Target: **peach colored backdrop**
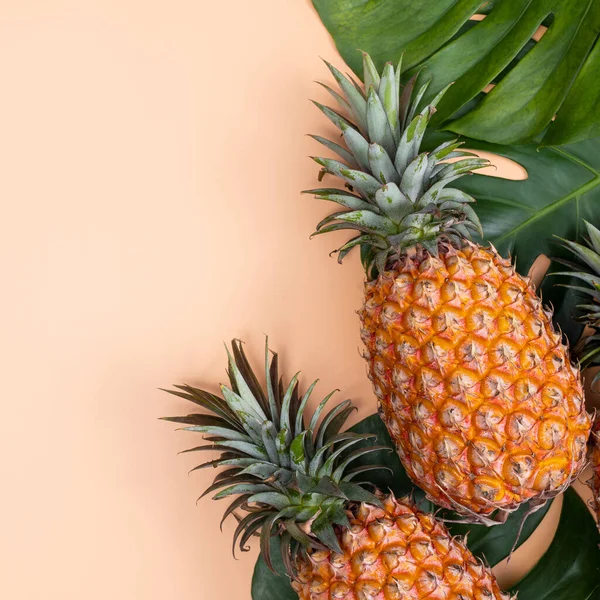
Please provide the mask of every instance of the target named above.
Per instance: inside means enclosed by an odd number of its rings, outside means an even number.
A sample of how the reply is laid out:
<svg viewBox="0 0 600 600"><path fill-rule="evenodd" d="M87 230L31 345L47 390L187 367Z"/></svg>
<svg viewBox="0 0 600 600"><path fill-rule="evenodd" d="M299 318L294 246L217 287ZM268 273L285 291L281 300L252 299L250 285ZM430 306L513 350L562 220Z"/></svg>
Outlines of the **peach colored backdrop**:
<svg viewBox="0 0 600 600"><path fill-rule="evenodd" d="M255 551L234 562L230 553L231 523L221 535L217 525L223 506L206 499L196 508L194 502L213 474L186 474L198 457L175 455L197 440L156 418L190 408L156 388L183 381L213 385L224 379L223 340L243 336L254 359L261 360L263 332L268 332L288 374L302 367L306 380L321 377L320 393L339 387L361 405L360 418L375 410L360 353L356 310L361 300L362 271L355 257L342 268L326 254L344 238L307 239L326 208L298 191L315 185L316 167L306 158L318 148L305 134L329 129L307 98L325 98L312 79L327 76L318 56L340 62L330 40L307 1L275 0L212 2L205 0L25 0L0 3L0 196L2 200L2 329L3 403L0 457L2 461L0 597L15 600L149 600L248 599ZM551 534L552 524L532 542L542 546ZM510 568L523 570L525 551Z"/></svg>

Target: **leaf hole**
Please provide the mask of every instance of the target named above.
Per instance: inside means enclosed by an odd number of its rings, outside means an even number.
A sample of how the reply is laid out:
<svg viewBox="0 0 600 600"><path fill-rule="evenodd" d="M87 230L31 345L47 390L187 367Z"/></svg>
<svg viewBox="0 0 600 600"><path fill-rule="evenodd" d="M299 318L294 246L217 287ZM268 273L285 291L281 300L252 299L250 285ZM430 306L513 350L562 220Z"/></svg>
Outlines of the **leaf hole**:
<svg viewBox="0 0 600 600"><path fill-rule="evenodd" d="M528 274L534 287L537 289L540 287L543 280L551 264L551 260L544 254L540 254L534 261L529 270Z"/></svg>
<svg viewBox="0 0 600 600"><path fill-rule="evenodd" d="M482 158L489 160L491 164L489 167L477 170L477 174L517 181L528 179L528 172L522 165L511 159L497 154L480 150L476 150L471 148L464 148L464 150L471 152ZM447 160L447 162L454 162L460 158Z"/></svg>
<svg viewBox="0 0 600 600"><path fill-rule="evenodd" d="M534 34L533 33L532 39L537 42L539 42L549 29L548 27L544 25L540 25Z"/></svg>

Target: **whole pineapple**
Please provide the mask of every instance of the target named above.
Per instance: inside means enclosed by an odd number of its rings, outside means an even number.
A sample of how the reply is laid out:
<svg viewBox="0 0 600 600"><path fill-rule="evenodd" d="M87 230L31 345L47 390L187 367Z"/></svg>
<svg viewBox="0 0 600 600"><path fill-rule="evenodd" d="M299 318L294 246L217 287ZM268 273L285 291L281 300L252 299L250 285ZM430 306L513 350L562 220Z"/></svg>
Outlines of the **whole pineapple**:
<svg viewBox="0 0 600 600"><path fill-rule="evenodd" d="M578 306L581 312L580 320L589 328L575 349L575 353L583 369L600 366L600 230L588 222L584 221L587 235L586 244L581 244L567 240L562 240L563 245L574 253L578 261L577 263L559 259L555 260L569 267L569 271L559 272L554 274L575 277L583 282L584 286L572 285L565 285L578 294L583 294L588 300ZM589 445L589 459L592 469L592 476L588 482L593 494L592 504L600 527L600 416L596 416ZM600 379L600 371L592 378L591 387L594 392Z"/></svg>
<svg viewBox="0 0 600 600"><path fill-rule="evenodd" d="M454 180L486 165L486 161L460 150L458 140L445 142L429 153L419 151L425 131L444 90L424 110L417 110L427 86L415 91L415 77L401 91L399 70L388 63L379 75L368 54L364 54L365 89L328 64L344 95L330 90L342 108L341 112L316 104L340 130L345 147L319 137L315 138L339 154L343 161L314 157L324 173L343 179L347 189L322 188L308 191L320 199L336 202L344 208L317 224L316 234L348 229L358 234L338 250L340 263L353 247L360 246L367 274L364 305L359 312L366 358L381 414L410 477L435 503L461 512L468 519L491 524L502 520L522 503L533 499L536 506L565 489L583 467L591 420L585 409L578 369L569 363L568 353L533 287L493 247L483 248L470 241L472 233L481 234L479 221L470 204L474 199L450 185Z"/></svg>
<svg viewBox="0 0 600 600"><path fill-rule="evenodd" d="M373 493L352 481L364 472L381 467L367 465L351 468L354 461L382 447L372 446L349 449L371 436L339 431L353 409L348 399L320 418L331 393L318 406L306 424L305 417L307 403L316 382L311 385L303 396L298 393L297 374L285 388L277 374L277 355L269 362L268 347L265 362L266 386L262 389L244 354L241 344L234 340L229 362L230 387L221 386L222 397L185 385L172 392L193 402L211 413L168 418L174 422L187 424L185 429L208 435L210 443L191 450L215 449L222 452L219 457L198 467L228 467L217 475L205 494L218 491L214 499L236 497L225 512L224 519L238 510L244 513L234 534L234 541L243 552L252 535L258 535L264 560L272 567L272 538L279 536L283 560L293 588L301 600L418 600L426 598L444 600L509 600L509 596L501 592L489 568L474 557L461 540L451 537L446 528L430 514L423 513L408 499L397 500L392 494Z"/></svg>

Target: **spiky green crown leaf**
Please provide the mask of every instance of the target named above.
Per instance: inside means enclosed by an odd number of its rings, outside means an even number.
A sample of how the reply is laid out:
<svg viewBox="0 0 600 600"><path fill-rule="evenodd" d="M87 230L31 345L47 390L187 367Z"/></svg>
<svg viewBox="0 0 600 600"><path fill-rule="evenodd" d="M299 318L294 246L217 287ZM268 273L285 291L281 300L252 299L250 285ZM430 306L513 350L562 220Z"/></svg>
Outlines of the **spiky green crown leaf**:
<svg viewBox="0 0 600 600"><path fill-rule="evenodd" d="M593 329L594 333L586 337L582 341L575 349L583 369L590 366L600 365L600 230L588 222L584 221L587 233L586 244L581 244L560 238L563 246L570 250L577 257L578 263L559 259L554 260L566 266L571 270L554 273L552 275L562 275L574 277L584 282L585 285L573 285L565 284L564 286L588 297L590 301L577 305L581 312L580 319L588 326ZM593 384L597 383L600 379L600 372L594 379Z"/></svg>
<svg viewBox="0 0 600 600"><path fill-rule="evenodd" d="M415 91L416 75L402 88L400 81L401 64L396 68L389 62L379 74L368 53L363 53L364 87L326 62L341 90L342 95L325 86L338 103L341 113L316 102L317 106L340 131L345 146L318 136L312 137L338 154L342 161L319 157L312 157L322 168L322 173L335 175L344 181L347 189L320 188L306 191L319 199L335 202L344 208L321 221L316 228L315 235L344 229L355 230L359 234L337 250L339 263L355 246L368 247L364 260L368 272L374 266L381 271L389 259L404 249L419 244L436 254L440 238L457 243L470 238L473 232L482 235L480 221L469 204L475 199L448 185L460 177L488 165L488 161L459 149L462 144L456 140L444 143L430 153L419 151L426 129L439 101L448 88L441 91L431 103L419 112L418 108L429 84ZM444 161L459 159L451 164Z"/></svg>
<svg viewBox="0 0 600 600"><path fill-rule="evenodd" d="M317 381L313 382L301 397L298 387L298 373L286 386L278 375L278 355L274 353L269 361L268 338L265 347L265 386L261 387L239 340L232 340L232 354L227 348L229 386L221 385L222 397L188 385L177 385L175 390L164 390L194 403L210 413L164 418L169 421L185 424L184 430L204 434L208 444L195 447L184 452L211 450L221 451L220 457L199 465L194 470L210 467L228 467L219 473L201 497L216 491L215 500L236 496L225 512L221 524L238 509L244 513L234 534L233 546L245 551L247 543L253 535L260 535L261 550L267 563L271 566L270 543L273 535L280 534L282 554L288 571L292 573L297 553L309 548L327 548L340 552L334 526L348 526L345 508L350 501L379 504L379 498L351 480L366 471L383 468L375 465L352 468L352 462L366 454L380 450L382 446L355 447L364 440L373 439L372 435L340 431L354 409L349 399L326 411L326 407L334 392L327 395L307 419L306 408Z"/></svg>

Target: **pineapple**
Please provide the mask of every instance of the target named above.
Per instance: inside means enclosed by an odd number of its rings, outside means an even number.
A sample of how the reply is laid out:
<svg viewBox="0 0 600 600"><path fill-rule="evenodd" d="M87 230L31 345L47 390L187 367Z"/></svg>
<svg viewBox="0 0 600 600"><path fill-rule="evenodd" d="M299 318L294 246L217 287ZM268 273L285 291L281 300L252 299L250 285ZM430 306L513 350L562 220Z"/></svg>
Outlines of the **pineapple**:
<svg viewBox="0 0 600 600"><path fill-rule="evenodd" d="M286 387L277 376L277 355L269 362L268 344L265 363L266 385L261 388L238 341L233 340L229 362L230 387L221 386L222 397L185 385L170 392L194 402L212 414L195 414L167 419L186 425L185 429L208 435L210 443L191 450L219 450L221 456L198 467L225 467L204 494L217 492L215 499L236 497L225 512L224 519L238 510L243 513L234 534L234 542L243 552L252 535L258 535L264 560L272 568L272 539L279 536L283 563L300 600L434 599L459 600L509 600L509 595L501 592L489 568L474 557L461 540L451 536L445 526L431 515L420 511L410 499L368 490L353 481L357 476L379 467L372 465L353 467L352 463L381 446L356 446L370 436L350 432L338 433L353 409L350 400L343 402L319 419L331 394L324 399L309 419L305 419L306 407L316 382L300 397L296 375Z"/></svg>
<svg viewBox="0 0 600 600"><path fill-rule="evenodd" d="M584 282L585 286L569 285L564 286L589 297L589 302L581 304L578 308L582 311L581 319L587 327L587 331L575 349L575 353L583 368L600 366L600 230L588 222L584 221L587 235L586 245L562 239L562 244L568 249L574 253L580 263L575 263L560 259L554 260L567 266L571 270L555 273L555 275L563 275L575 277ZM592 476L588 482L593 494L592 505L600 526L600 417L596 417L589 446L589 459L592 469ZM596 391L597 385L600 380L600 370L592 379L591 385L592 391Z"/></svg>
<svg viewBox="0 0 600 600"><path fill-rule="evenodd" d="M428 85L417 90L415 77L401 89L398 69L388 62L380 75L368 54L364 54L364 87L328 65L343 94L328 88L341 107L341 113L315 103L340 131L344 145L314 136L321 143L338 154L342 161L314 156L322 175L333 175L344 181L346 189L322 188L306 191L343 207L317 224L315 235L347 229L357 234L337 250L339 263L355 246L360 246L367 275L364 304L359 313L366 358L380 412L410 477L438 505L456 510L468 520L489 525L501 522L524 501L532 501L532 509L564 490L583 468L591 420L585 409L579 371L569 361L568 352L532 285L491 247L484 248L470 241L472 234L482 235L480 223L470 204L475 200L450 184L460 177L488 165L486 161L460 149L458 140L445 142L429 153L420 151L421 141L444 90L420 111L419 107Z"/></svg>

